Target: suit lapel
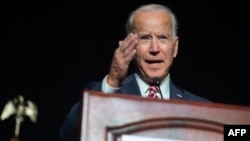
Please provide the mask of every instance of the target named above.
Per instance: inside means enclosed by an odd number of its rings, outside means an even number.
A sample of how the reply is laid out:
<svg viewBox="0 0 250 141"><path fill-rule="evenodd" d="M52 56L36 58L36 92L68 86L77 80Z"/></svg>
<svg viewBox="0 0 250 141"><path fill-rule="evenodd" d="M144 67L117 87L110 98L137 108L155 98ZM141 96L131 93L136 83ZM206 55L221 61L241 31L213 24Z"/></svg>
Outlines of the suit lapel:
<svg viewBox="0 0 250 141"><path fill-rule="evenodd" d="M120 93L125 94L129 94L134 95L141 96L139 87L136 80L134 75L132 74L130 75L122 82L120 90Z"/></svg>
<svg viewBox="0 0 250 141"><path fill-rule="evenodd" d="M175 85L170 79L170 99L188 99L187 95L184 94L184 90L183 90Z"/></svg>

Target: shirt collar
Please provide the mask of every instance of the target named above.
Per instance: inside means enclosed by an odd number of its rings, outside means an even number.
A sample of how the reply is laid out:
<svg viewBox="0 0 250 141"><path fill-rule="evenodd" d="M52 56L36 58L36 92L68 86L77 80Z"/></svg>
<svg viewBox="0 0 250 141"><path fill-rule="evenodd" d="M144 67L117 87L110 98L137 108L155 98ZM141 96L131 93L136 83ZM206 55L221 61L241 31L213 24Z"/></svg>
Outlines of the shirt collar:
<svg viewBox="0 0 250 141"><path fill-rule="evenodd" d="M160 86L161 91L164 98L165 99L169 99L170 95L170 74L168 74L161 83ZM137 82L139 86L140 91L142 96L145 97L145 95L147 92L149 85L142 80L136 72L135 75L134 73Z"/></svg>

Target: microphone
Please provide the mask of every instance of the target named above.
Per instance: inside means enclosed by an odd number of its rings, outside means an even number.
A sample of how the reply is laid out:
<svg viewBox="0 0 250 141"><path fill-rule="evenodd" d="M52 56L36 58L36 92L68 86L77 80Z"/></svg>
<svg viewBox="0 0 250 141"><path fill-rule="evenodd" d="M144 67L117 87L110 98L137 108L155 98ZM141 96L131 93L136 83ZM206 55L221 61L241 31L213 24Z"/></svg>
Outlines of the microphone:
<svg viewBox="0 0 250 141"><path fill-rule="evenodd" d="M163 97L160 87L160 82L161 84L160 79L161 78L155 77L153 80L153 85L157 86L158 87L161 98L162 100L163 98Z"/></svg>

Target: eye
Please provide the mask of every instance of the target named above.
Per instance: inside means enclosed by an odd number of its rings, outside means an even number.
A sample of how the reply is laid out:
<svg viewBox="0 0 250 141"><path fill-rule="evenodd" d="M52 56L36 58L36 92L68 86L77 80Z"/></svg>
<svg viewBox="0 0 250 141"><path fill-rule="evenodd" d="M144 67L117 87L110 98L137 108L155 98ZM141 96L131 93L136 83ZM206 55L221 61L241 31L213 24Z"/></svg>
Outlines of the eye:
<svg viewBox="0 0 250 141"><path fill-rule="evenodd" d="M146 41L150 40L151 37L148 35L144 35L140 36L140 38L141 41Z"/></svg>
<svg viewBox="0 0 250 141"><path fill-rule="evenodd" d="M167 36L163 35L162 35L158 37L160 40L167 40L169 38Z"/></svg>

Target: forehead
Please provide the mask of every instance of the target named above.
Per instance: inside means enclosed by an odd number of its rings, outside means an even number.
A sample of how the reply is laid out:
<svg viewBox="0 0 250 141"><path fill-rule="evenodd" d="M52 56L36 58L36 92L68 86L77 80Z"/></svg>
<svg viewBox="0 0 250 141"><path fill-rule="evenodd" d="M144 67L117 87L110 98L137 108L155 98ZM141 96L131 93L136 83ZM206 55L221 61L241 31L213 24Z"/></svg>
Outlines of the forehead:
<svg viewBox="0 0 250 141"><path fill-rule="evenodd" d="M171 19L169 13L168 13L164 11L141 11L137 13L136 13L134 17L134 22L133 22L135 30L150 30L155 29L164 30L168 30L172 28Z"/></svg>

